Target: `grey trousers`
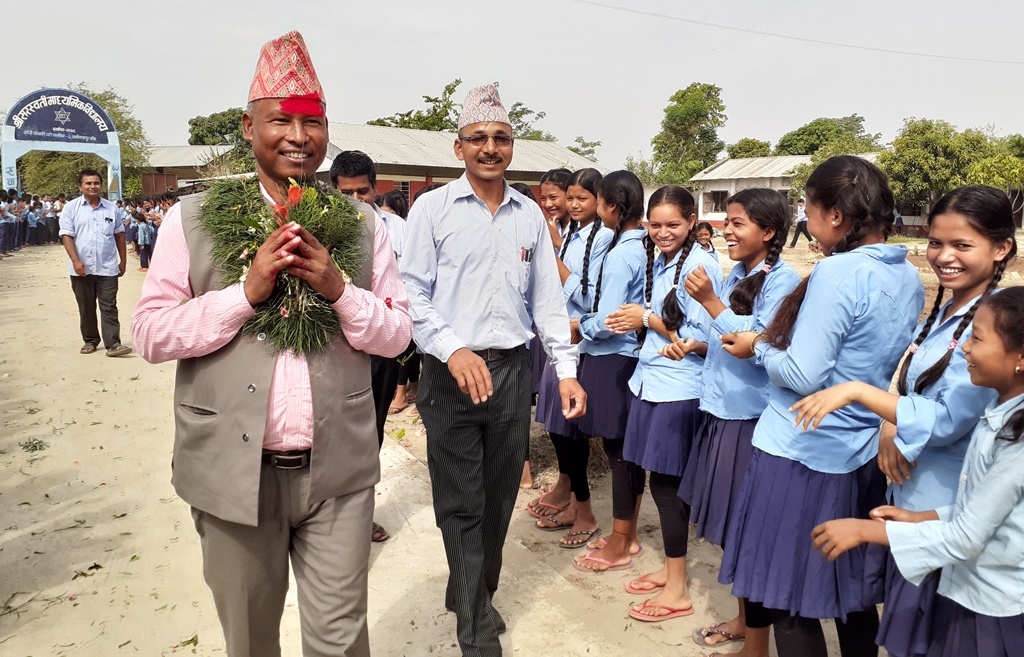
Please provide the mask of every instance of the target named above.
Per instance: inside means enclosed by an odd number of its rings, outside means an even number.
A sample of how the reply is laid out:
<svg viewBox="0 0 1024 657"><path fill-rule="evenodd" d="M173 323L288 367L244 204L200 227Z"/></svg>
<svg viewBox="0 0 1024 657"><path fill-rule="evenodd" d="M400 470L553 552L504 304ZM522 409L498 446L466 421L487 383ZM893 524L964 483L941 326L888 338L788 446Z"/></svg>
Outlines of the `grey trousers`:
<svg viewBox="0 0 1024 657"><path fill-rule="evenodd" d="M518 491L518 485L528 447L532 388L531 359L524 347L504 359L488 363L495 393L485 402L474 405L470 397L459 390L445 363L426 355L416 403L427 433L427 450L436 522L441 531L450 572L444 604L456 613L458 642L465 657L499 657L502 651L498 636L506 627L490 601L497 588L502 564L502 551Z"/></svg>
<svg viewBox="0 0 1024 657"><path fill-rule="evenodd" d="M101 332L97 326L97 304L99 308L103 343L107 350L121 344L119 334L120 327L116 302L118 287L118 276L109 276L87 275L83 277L71 276L71 285L76 298L80 317L80 329L83 341L94 346L100 346Z"/></svg>
<svg viewBox="0 0 1024 657"><path fill-rule="evenodd" d="M192 513L203 551L204 579L212 592L224 634L229 657L280 657L280 624L289 583L289 558L297 585L303 653L307 657L370 657L367 621L367 591L371 525L374 505L373 487L307 507L303 502L309 481L309 469L285 470L263 464L261 473L258 526L254 527L229 522L194 508Z"/></svg>

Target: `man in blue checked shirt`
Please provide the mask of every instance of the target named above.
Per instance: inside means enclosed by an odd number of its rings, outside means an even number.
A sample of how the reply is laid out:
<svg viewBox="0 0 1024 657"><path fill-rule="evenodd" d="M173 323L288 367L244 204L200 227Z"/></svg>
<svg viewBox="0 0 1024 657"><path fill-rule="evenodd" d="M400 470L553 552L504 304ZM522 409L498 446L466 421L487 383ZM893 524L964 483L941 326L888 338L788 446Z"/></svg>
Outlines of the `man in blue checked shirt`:
<svg viewBox="0 0 1024 657"><path fill-rule="evenodd" d="M96 170L84 169L79 173L78 182L82 196L67 203L61 212L59 234L69 257L69 274L79 309L83 345L79 353L90 354L97 350L101 337L101 331L97 329L97 303L99 307L102 329L102 339L108 356L115 357L131 353L132 349L121 344L119 332L120 328L116 303L119 277L124 275L126 268L126 243L123 223L117 220L115 204L100 197L103 176Z"/></svg>

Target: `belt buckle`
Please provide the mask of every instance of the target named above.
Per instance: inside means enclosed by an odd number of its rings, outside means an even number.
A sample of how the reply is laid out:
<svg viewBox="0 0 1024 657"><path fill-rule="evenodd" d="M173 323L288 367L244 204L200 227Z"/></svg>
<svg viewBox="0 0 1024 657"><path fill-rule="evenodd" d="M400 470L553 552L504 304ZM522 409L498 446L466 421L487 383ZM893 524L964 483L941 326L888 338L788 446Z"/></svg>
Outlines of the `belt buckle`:
<svg viewBox="0 0 1024 657"><path fill-rule="evenodd" d="M497 349L491 348L486 349L486 355L485 360L488 362L492 362L502 359L504 350Z"/></svg>
<svg viewBox="0 0 1024 657"><path fill-rule="evenodd" d="M297 455L271 455L270 464L274 467L279 469L292 470L303 469L309 465L309 455L304 453Z"/></svg>

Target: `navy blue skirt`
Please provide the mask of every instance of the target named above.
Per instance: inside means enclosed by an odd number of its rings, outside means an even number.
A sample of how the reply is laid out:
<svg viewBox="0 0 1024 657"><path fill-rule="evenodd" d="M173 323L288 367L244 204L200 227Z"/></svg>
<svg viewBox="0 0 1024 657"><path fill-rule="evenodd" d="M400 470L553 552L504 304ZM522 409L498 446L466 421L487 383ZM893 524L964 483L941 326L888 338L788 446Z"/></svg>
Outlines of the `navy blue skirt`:
<svg viewBox="0 0 1024 657"><path fill-rule="evenodd" d="M532 388L533 394L538 394L543 373L549 361L548 357L542 346L540 339L536 334L536 330L534 327L535 336L529 344L529 348L531 360L532 382Z"/></svg>
<svg viewBox="0 0 1024 657"><path fill-rule="evenodd" d="M586 436L613 439L621 439L625 437L630 394L628 383L638 363L638 359L616 354L595 356L588 354L583 360L579 369L578 379L588 396L586 414L577 421L578 429Z"/></svg>
<svg viewBox="0 0 1024 657"><path fill-rule="evenodd" d="M548 362L541 378L536 407L536 421L542 424L549 433L572 437L577 433L576 420L567 421L562 412L562 403L559 391L559 380L553 364Z"/></svg>
<svg viewBox="0 0 1024 657"><path fill-rule="evenodd" d="M623 450L623 459L641 467L646 471L675 476L682 476L695 437L703 414L699 408L699 400L695 399L681 401L663 402L646 401L632 395Z"/></svg>
<svg viewBox="0 0 1024 657"><path fill-rule="evenodd" d="M809 618L846 618L847 613L871 609L881 601L878 588L865 585L865 545L849 550L832 563L813 548L810 534L813 527L825 521L841 518L867 518L870 510L884 503L885 480L874 459L851 473L831 474L814 471L796 461L771 455L755 448L728 526L719 582L733 585L732 595L762 603L766 607Z"/></svg>
<svg viewBox="0 0 1024 657"><path fill-rule="evenodd" d="M943 596L935 596L935 618L932 641L926 657L1016 657L1024 653L1024 615L1005 617L993 617L974 612Z"/></svg>
<svg viewBox="0 0 1024 657"><path fill-rule="evenodd" d="M883 560L885 588L883 609L876 643L886 649L891 657L919 657L926 654L931 644L937 589L941 571L932 572L917 586L907 581L901 574L889 549L883 546L872 546L880 549L868 556L869 569L873 569L875 561Z"/></svg>
<svg viewBox="0 0 1024 657"><path fill-rule="evenodd" d="M691 522L696 526L696 535L720 546L724 545L729 518L736 506L746 471L753 453L752 436L758 420L723 420L705 412L697 438L692 447L679 491L680 498L691 506Z"/></svg>

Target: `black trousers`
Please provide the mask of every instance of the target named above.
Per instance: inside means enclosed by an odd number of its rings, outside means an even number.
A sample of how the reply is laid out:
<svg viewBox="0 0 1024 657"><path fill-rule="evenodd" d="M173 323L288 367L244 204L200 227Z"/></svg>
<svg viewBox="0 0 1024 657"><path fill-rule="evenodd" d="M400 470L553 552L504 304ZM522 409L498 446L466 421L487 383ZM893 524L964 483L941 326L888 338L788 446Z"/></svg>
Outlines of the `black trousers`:
<svg viewBox="0 0 1024 657"><path fill-rule="evenodd" d="M71 276L71 285L77 301L80 317L80 328L83 342L99 347L101 336L101 332L97 325L97 304L99 309L103 344L108 349L120 345L118 310L116 304L118 285L118 276L109 276L88 275L83 277Z"/></svg>
<svg viewBox="0 0 1024 657"><path fill-rule="evenodd" d="M384 430L389 408L398 384L400 365L394 358L386 358L379 356L371 356L371 384L375 407L379 448L383 445Z"/></svg>
<svg viewBox="0 0 1024 657"><path fill-rule="evenodd" d="M502 564L502 550L512 514L529 439L532 386L531 361L525 346L502 359L488 363L494 391L486 402L474 404L469 396L460 391L446 364L426 354L416 402L427 433L427 450L436 522L441 531L450 572L445 605L456 613L458 640L464 657L497 657L502 654L498 634L504 631L504 622L490 602L498 585Z"/></svg>
<svg viewBox="0 0 1024 657"><path fill-rule="evenodd" d="M814 241L807 229L807 221L802 222L796 222L792 242L790 243L789 247L795 247L799 237L802 233L807 238L808 242Z"/></svg>

